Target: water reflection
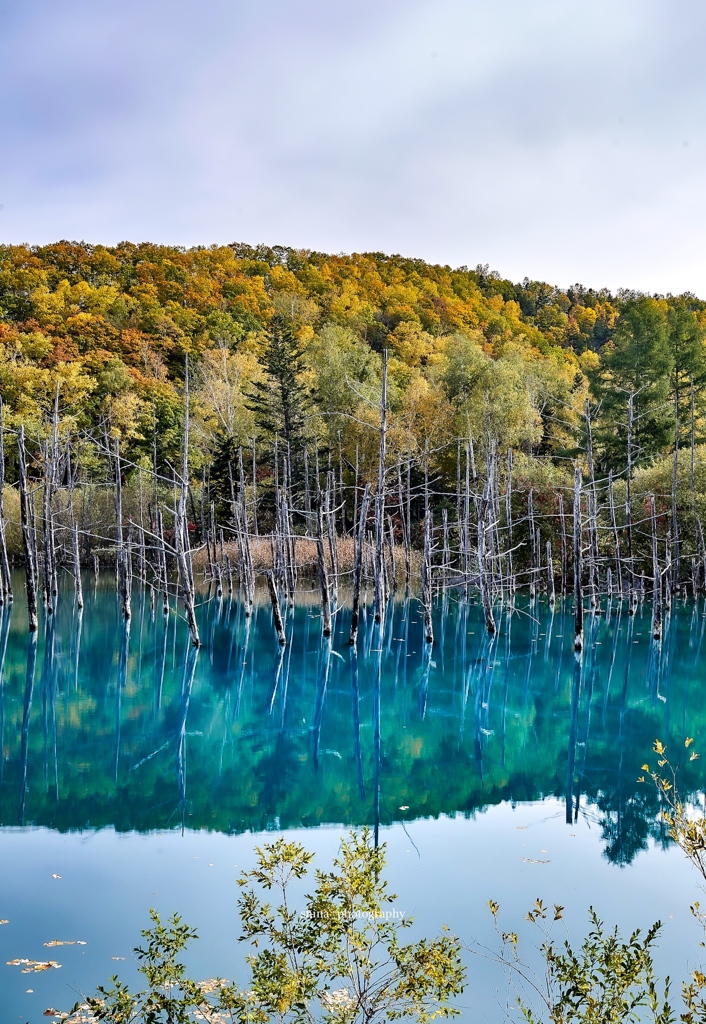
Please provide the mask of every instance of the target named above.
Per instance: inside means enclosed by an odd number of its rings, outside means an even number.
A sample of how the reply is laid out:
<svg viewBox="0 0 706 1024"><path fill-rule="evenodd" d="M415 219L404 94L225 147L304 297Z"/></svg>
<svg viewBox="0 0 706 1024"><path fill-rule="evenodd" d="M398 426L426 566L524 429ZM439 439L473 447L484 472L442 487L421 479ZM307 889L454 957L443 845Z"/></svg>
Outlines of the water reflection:
<svg viewBox="0 0 706 1024"><path fill-rule="evenodd" d="M363 608L357 652L348 646L349 611L338 610L333 638L323 640L314 597L286 611L287 646L275 643L268 606L256 603L250 617L236 598L205 599L199 610L204 649L193 649L180 616L156 610L149 592L134 592L132 626L124 621L109 580L86 589L86 606L78 612L68 588L36 637L28 635L21 602L0 616L0 825L35 824L66 830L114 825L117 829L203 828L229 832L333 823L381 825L441 814L471 814L503 799L517 803L552 795L564 799L567 825L584 813L598 818L608 860L627 865L652 835L660 839L653 790L635 781L657 735L682 748L685 734L700 736L704 717L702 657L704 605L687 603L673 608L660 646L650 640L650 608L631 616L617 604L587 619L585 655L573 655L571 611L537 605L503 609L494 638L486 635L479 607L447 592L436 607L435 647L424 644L420 606L408 596L395 604L381 625ZM695 790L701 786L701 762L686 764L681 784Z"/></svg>

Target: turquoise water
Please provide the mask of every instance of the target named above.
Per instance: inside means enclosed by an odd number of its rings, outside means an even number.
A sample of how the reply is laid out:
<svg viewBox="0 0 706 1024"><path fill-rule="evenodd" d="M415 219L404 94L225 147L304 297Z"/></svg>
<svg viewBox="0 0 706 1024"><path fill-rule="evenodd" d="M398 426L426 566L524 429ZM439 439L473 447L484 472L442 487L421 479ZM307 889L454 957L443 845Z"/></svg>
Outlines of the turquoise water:
<svg viewBox="0 0 706 1024"><path fill-rule="evenodd" d="M189 962L196 976L242 976L234 880L264 834L287 830L327 862L346 827L370 824L388 846L389 876L403 912L414 915L419 934L436 932L444 922L468 941L493 942L485 900L496 897L514 928L535 896L566 904L572 933L579 935L588 905L628 927L665 919L662 964L680 978L700 939L687 913L698 887L692 869L664 842L653 791L635 781L657 735L678 751L686 735L704 737L704 605L687 603L674 607L660 648L649 640L649 607L630 618L616 606L587 622L587 649L581 664L573 656L571 615L526 603L498 616L499 636L489 641L478 606L450 593L436 602L434 649L424 646L419 603L397 599L381 631L368 616L361 626L357 657L347 645L349 612L339 610L332 644L321 640L317 603L305 595L286 621L290 643L282 651L275 642L268 605L258 603L249 621L236 600L204 599L199 611L204 649L191 654L183 620L151 613L148 596L136 591L129 633L122 622L111 578L86 579L86 608L79 618L70 588L61 594L55 620L42 620L36 645L28 637L22 599L0 621L0 657L4 656L0 700L0 920L0 1003L3 1021L38 1021L46 1007L65 1008L115 971L133 978L132 949L153 905L166 914L177 909L202 935ZM469 953L468 1019L502 1020L503 981ZM58 959L62 969L24 975L5 960ZM686 765L682 785L693 794L702 788L701 761ZM44 946L53 939L86 945Z"/></svg>

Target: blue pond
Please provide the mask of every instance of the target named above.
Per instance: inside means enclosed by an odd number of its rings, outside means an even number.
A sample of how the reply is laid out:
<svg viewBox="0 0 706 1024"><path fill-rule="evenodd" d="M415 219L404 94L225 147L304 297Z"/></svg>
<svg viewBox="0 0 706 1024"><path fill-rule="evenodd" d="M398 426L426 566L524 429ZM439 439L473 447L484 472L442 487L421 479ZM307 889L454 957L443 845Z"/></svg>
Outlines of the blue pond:
<svg viewBox="0 0 706 1024"><path fill-rule="evenodd" d="M590 904L608 921L629 928L665 921L658 963L678 980L696 960L700 934L688 911L699 892L695 872L666 841L653 789L635 781L657 735L678 754L686 736L706 737L704 605L691 602L673 607L660 647L650 640L648 607L631 617L617 603L587 621L584 659L573 657L571 610L524 603L498 614L498 636L489 640L477 604L451 592L435 605L435 645L425 646L417 600L397 598L381 628L363 616L357 654L348 647L349 611L338 610L331 644L323 640L315 595L303 594L285 621L289 643L281 650L274 639L269 606L259 599L249 620L238 601L203 597L199 612L204 648L191 655L181 616L151 611L148 593L134 592L131 629L124 628L112 579L86 580L86 607L79 617L67 582L53 619L42 618L36 642L29 639L22 597L0 619L0 828L0 988L2 1021L39 1021L46 1008L66 1009L116 972L129 981L137 976L131 952L153 906L165 915L176 910L200 931L188 962L193 975L245 978L238 928L235 879L265 835L284 832L301 840L325 866L348 828L369 824L387 848L388 874L399 911L415 918L414 934L435 934L445 923L468 943L496 944L486 900L499 899L505 924L517 928L535 897L566 905L570 934L582 936ZM507 991L502 974L468 952L469 987L461 1002L465 1019L503 1020ZM681 784L692 796L703 790L702 761L685 764ZM6 960L58 960L61 969L25 974Z"/></svg>

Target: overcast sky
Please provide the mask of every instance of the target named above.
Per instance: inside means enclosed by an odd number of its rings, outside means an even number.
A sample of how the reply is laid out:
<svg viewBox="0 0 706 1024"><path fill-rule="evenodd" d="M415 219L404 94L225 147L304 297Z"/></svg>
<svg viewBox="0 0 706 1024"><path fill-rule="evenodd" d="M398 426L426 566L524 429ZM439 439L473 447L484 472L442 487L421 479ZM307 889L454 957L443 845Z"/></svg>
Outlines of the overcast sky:
<svg viewBox="0 0 706 1024"><path fill-rule="evenodd" d="M125 239L193 245L237 241L277 243L332 252L384 250L454 265L484 263L517 281L525 276L560 283L706 294L706 2L694 0L298 0L0 0L0 241L42 243L63 238L112 243Z"/></svg>

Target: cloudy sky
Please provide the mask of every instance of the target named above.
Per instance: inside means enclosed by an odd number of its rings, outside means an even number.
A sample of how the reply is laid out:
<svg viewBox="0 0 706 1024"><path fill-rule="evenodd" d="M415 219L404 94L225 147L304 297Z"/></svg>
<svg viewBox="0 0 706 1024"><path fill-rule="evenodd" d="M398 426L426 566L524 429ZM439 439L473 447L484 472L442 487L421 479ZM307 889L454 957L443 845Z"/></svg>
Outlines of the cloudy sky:
<svg viewBox="0 0 706 1024"><path fill-rule="evenodd" d="M485 263L516 280L526 276L560 283L706 294L706 3L697 0L355 0L0 0L0 241L40 243L63 238L109 243L124 239L195 245L241 240L341 252L382 250L454 265Z"/></svg>

